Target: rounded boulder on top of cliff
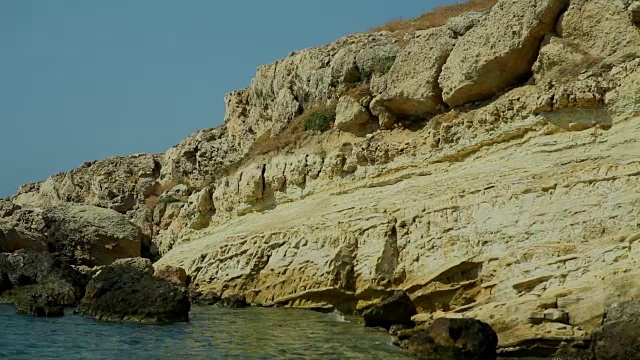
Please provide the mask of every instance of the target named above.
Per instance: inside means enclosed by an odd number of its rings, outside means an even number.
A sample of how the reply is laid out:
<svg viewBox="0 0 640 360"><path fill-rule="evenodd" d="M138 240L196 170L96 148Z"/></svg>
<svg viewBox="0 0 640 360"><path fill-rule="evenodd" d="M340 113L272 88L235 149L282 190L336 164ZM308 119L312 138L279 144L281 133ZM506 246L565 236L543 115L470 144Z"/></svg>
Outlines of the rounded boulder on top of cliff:
<svg viewBox="0 0 640 360"><path fill-rule="evenodd" d="M408 349L413 355L420 359L443 360L495 360L498 338L491 326L478 320L465 318L439 318L428 328L424 331L412 336L400 345Z"/></svg>
<svg viewBox="0 0 640 360"><path fill-rule="evenodd" d="M554 31L556 20L560 14L569 5L569 0L530 0L522 1L500 0L483 21L457 40L454 47L442 69L439 80L444 100L451 107L491 97L504 88L526 80L536 59L540 44L546 34Z"/></svg>
<svg viewBox="0 0 640 360"><path fill-rule="evenodd" d="M100 320L111 321L127 321L149 323L160 323L187 322L189 318L190 302L186 288L167 280L158 278L153 276L153 266L148 259L137 258L135 259L121 259L108 266L101 268L88 283L85 295L75 312L80 314L94 317Z"/></svg>
<svg viewBox="0 0 640 360"><path fill-rule="evenodd" d="M363 312L363 316L365 321L365 325L369 327L380 327L388 329L393 325L413 325L411 318L418 313L417 312L416 307L408 295L403 291L399 291Z"/></svg>

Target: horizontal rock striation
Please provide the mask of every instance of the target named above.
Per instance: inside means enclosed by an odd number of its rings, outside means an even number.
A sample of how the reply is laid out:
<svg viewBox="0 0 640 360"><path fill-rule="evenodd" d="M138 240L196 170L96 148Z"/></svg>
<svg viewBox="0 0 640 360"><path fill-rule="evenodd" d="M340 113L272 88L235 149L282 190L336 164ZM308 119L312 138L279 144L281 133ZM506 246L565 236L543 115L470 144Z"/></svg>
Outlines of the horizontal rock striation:
<svg viewBox="0 0 640 360"><path fill-rule="evenodd" d="M461 15L441 27L402 34L387 32L351 35L325 46L298 51L273 64L261 67L249 87L226 96L225 126L193 134L165 154L122 157L86 164L81 168L20 189L14 197L0 202L0 246L4 252L50 244L51 237L42 213L53 206L90 206L110 209L144 234L140 251L151 257L163 255L156 266L180 266L187 274L168 271L162 277L189 284L191 293L203 303L215 303L221 298L239 298L258 305L327 308L363 312L398 291L405 291L419 313L413 322L465 316L487 322L498 334L503 354L519 354L559 343L587 344L590 333L600 326L607 305L638 298L640 222L640 89L640 31L630 18L630 0L499 0L490 12ZM323 133L303 131L304 116L310 113L335 108L335 127Z"/></svg>

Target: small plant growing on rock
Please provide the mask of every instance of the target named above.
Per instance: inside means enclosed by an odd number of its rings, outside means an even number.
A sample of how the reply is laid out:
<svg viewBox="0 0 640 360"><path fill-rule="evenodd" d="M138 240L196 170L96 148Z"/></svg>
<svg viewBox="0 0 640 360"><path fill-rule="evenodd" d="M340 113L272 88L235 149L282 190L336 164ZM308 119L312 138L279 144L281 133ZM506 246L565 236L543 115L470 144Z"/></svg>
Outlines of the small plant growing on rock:
<svg viewBox="0 0 640 360"><path fill-rule="evenodd" d="M387 56L389 57L384 57L376 59L376 61L370 69L365 69L361 70L360 75L360 82L363 83L370 81L371 77L375 74L382 75L386 74L391 68L396 60L396 56Z"/></svg>
<svg viewBox="0 0 640 360"><path fill-rule="evenodd" d="M325 108L320 108L309 111L308 116L305 116L304 123L304 127L305 131L315 131L324 132L330 129L332 125L335 120L336 115L334 109L327 107L323 107Z"/></svg>

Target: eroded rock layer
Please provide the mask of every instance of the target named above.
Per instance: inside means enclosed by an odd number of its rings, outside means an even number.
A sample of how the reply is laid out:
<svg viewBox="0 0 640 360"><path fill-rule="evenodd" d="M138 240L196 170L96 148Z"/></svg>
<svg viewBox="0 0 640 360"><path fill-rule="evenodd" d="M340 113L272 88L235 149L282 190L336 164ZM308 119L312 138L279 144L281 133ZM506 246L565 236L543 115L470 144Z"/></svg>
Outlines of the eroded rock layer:
<svg viewBox="0 0 640 360"><path fill-rule="evenodd" d="M326 46L299 51L276 63L260 67L249 88L228 94L225 126L195 133L165 154L129 156L84 164L82 168L22 187L14 197L0 201L0 244L10 251L32 244L47 244L51 232L30 214L68 202L107 208L141 229L141 253L150 257L162 256L157 265L185 268L192 293L203 299L238 297L255 304L363 311L399 290L406 292L419 311L413 321L426 323L441 316L472 317L490 324L497 333L504 352L551 342L587 341L590 333L600 326L607 305L640 298L640 142L640 30L634 21L635 4L627 0L499 0L490 12L465 14L449 20L445 26L403 34L387 32L351 35ZM301 123L309 113L335 110L335 127L327 132L305 132ZM32 239L22 245L13 239Z"/></svg>

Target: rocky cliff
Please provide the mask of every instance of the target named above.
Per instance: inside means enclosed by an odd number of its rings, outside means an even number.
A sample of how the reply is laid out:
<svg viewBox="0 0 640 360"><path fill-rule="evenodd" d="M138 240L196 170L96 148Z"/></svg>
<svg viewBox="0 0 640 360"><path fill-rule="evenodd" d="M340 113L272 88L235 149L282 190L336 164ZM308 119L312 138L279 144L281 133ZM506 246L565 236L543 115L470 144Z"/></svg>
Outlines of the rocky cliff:
<svg viewBox="0 0 640 360"><path fill-rule="evenodd" d="M127 156L83 164L81 168L21 187L16 195L0 202L0 245L3 251L51 246L62 221L39 221L35 214L86 214L83 221L108 217L113 224L125 219L141 229L139 235L122 225L110 230L109 236L140 244L142 254L160 258L159 263L186 268L194 291L219 295L241 294L254 304L362 310L399 289L407 291L420 312L415 321L426 321L445 314L478 318L494 326L503 348L585 339L601 322L606 305L640 298L640 36L637 4L627 0L500 0L489 12L461 14L440 27L404 33L384 32L351 35L325 46L293 52L287 58L259 68L249 88L228 94L224 126L197 132L164 154ZM305 131L309 119L318 114L336 118L330 131ZM98 239L105 239L100 230L90 232Z"/></svg>

